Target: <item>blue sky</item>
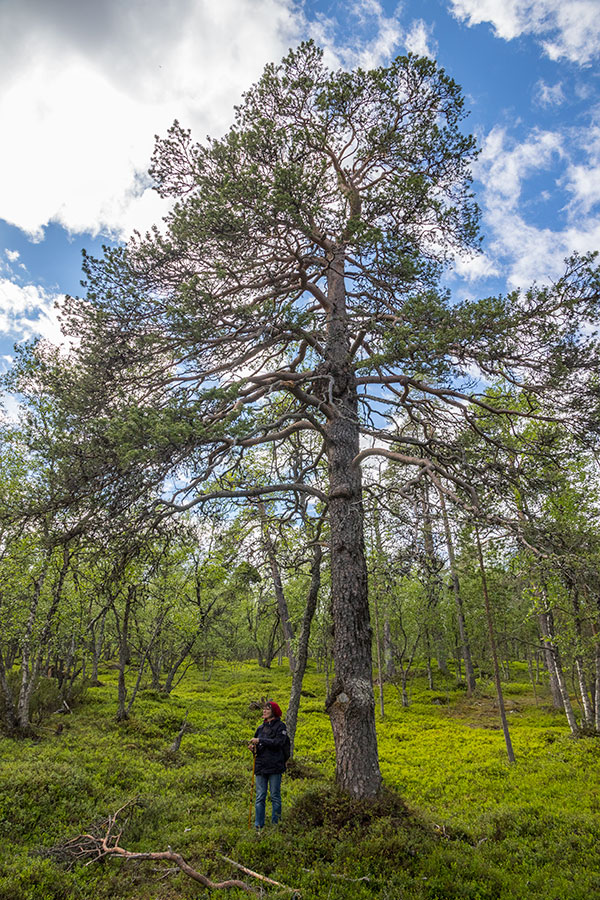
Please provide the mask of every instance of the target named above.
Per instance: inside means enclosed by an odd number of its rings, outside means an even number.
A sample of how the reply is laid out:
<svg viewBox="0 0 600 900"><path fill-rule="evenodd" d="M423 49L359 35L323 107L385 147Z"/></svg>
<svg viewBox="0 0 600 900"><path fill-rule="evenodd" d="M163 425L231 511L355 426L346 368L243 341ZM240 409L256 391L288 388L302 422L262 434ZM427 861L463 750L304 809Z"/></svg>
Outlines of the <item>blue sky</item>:
<svg viewBox="0 0 600 900"><path fill-rule="evenodd" d="M482 211L483 253L469 260L459 260L449 282L457 297L490 294L558 277L567 254L600 248L600 0L410 0L400 4L383 0L84 0L4 0L0 5L0 266L0 365L9 366L14 344L39 334L60 342L54 307L65 292L78 293L82 247L98 254L102 243L125 239L134 227L143 230L159 219L163 211L146 175L155 133L163 134L176 117L200 139L225 132L241 92L258 77L265 63L279 59L289 47L310 36L324 47L331 66L378 65L407 50L433 56L462 86L471 113L467 126L477 137L482 152L475 169L475 192Z"/></svg>

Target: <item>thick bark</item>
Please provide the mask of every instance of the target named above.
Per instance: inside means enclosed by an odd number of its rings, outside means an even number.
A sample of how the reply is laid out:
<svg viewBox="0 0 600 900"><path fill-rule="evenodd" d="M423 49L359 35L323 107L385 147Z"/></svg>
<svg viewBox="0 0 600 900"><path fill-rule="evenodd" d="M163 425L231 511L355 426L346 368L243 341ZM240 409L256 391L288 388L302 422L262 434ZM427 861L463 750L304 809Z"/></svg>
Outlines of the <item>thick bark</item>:
<svg viewBox="0 0 600 900"><path fill-rule="evenodd" d="M328 285L328 299L331 305L328 326L328 365L326 390L334 400L336 415L326 424L326 444L328 465L331 556L331 585L335 676L327 700L336 750L336 777L342 789L350 795L363 798L375 796L381 785L376 736L372 676L372 635L369 619L367 574L364 550L361 468L354 462L360 451L356 387L349 355L348 326L345 307L343 253L332 254Z"/></svg>
<svg viewBox="0 0 600 900"><path fill-rule="evenodd" d="M269 531L267 518L264 503L259 501L258 506L264 545L271 571L275 595L290 669L293 674L295 670L296 662L293 648L294 632L285 595L278 561L273 540Z"/></svg>
<svg viewBox="0 0 600 900"><path fill-rule="evenodd" d="M439 489L439 494L451 575L452 584L456 607L457 620L461 644L461 650L464 662L468 697L472 695L476 689L476 681L473 667L470 647L464 615L464 609L459 578L457 570L453 542L443 493Z"/></svg>
<svg viewBox="0 0 600 900"><path fill-rule="evenodd" d="M291 747L291 757L293 757L295 738L303 679L306 667L308 655L308 648L311 625L316 608L320 586L320 579L322 550L320 544L315 543L313 547L313 559L311 567L311 580L299 637L296 664L293 673L290 699L286 713L286 725Z"/></svg>

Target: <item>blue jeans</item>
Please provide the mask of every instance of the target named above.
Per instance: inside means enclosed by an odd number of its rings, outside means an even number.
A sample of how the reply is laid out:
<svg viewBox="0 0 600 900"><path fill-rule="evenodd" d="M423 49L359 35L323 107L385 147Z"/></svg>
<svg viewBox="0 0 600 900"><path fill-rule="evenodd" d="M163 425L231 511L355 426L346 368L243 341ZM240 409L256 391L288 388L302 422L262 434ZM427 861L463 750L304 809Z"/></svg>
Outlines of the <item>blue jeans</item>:
<svg viewBox="0 0 600 900"><path fill-rule="evenodd" d="M282 773L263 775L259 774L255 775L256 785L255 816L255 828L262 828L265 823L265 806L268 788L270 794L272 809L271 821L274 825L280 821L282 808L281 793L281 787Z"/></svg>

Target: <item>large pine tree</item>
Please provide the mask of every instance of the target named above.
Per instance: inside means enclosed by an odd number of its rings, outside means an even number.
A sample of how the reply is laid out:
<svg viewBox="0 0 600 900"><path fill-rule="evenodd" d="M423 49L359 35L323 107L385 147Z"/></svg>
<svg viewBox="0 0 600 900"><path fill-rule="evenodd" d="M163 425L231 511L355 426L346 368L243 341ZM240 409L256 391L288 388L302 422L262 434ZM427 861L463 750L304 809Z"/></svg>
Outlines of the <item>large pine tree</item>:
<svg viewBox="0 0 600 900"><path fill-rule="evenodd" d="M361 461L374 452L393 457L422 474L460 480L460 461L427 433L448 436L454 421L468 419L468 404L483 402L469 383L475 367L486 376L509 373L519 381L534 341L536 388L568 363L579 304L590 314L590 267L578 262L556 290L453 306L436 287L442 267L457 253L477 244L477 211L470 192L470 165L475 155L474 140L462 132L463 102L458 86L431 60L408 56L373 71L328 72L319 49L308 42L265 71L236 110L235 122L224 138L197 144L177 122L156 147L151 170L159 192L173 203L164 225L97 260L86 259L87 298L68 300L64 328L77 338L72 354L55 369L53 389L70 415L70 493L118 507L158 491L158 508L171 514L214 498L310 494L328 506L335 676L327 703L335 739L338 781L345 791L359 797L373 796L380 788L371 669L371 637L364 552ZM314 451L301 470L285 472L285 442L309 430ZM277 464L251 480L241 462L246 452L263 444L276 447ZM317 473L326 459L327 483Z"/></svg>

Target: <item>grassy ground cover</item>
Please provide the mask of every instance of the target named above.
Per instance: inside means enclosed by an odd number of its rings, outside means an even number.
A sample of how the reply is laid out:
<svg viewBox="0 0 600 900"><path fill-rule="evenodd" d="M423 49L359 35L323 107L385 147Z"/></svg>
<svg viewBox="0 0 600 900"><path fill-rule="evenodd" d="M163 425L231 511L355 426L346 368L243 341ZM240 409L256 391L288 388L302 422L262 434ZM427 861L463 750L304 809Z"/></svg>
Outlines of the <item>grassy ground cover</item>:
<svg viewBox="0 0 600 900"><path fill-rule="evenodd" d="M209 895L205 888L161 864L112 860L66 869L48 850L81 833L131 799L139 798L122 833L121 844L131 850L177 850L197 869L215 880L243 876L222 859L223 855L297 889L305 900L360 900L371 897L386 900L489 900L493 898L579 900L600 896L600 738L570 739L563 716L552 711L542 689L534 699L523 671L513 668L515 681L504 686L517 764L509 767L490 685L483 684L471 701L450 677L432 693L419 676L412 681L410 708L403 708L394 685L386 686L386 715L378 724L381 765L387 789L375 805L351 803L333 788L334 756L331 731L324 709L325 682L315 671L307 673L296 750L299 772L284 778L284 823L277 829L267 827L259 838L248 825L252 761L245 744L261 718L248 704L268 694L284 705L291 681L286 666L261 671L254 663L216 664L209 682L191 671L170 698L147 690L141 695L128 722L115 723L116 683L111 672L102 673L103 687L88 689L71 717L51 716L39 729L40 741L0 741L0 900L104 900L168 900ZM167 752L187 710L191 729L175 758ZM234 889L228 897L248 896ZM271 887L268 896L285 896Z"/></svg>

